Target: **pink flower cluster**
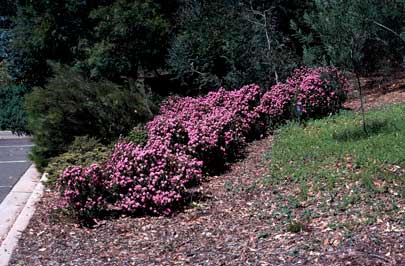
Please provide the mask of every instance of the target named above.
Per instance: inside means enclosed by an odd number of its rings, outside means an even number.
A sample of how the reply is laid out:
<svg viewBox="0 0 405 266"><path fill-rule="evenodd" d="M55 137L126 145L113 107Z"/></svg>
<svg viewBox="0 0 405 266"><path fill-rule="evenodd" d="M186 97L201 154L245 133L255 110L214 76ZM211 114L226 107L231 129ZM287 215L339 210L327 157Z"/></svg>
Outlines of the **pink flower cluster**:
<svg viewBox="0 0 405 266"><path fill-rule="evenodd" d="M151 145L143 148L132 143L120 140L116 145L109 159L102 166L94 164L87 168L79 167L69 167L61 174L59 182L59 189L64 199L69 205L81 217L92 217L106 209L108 205L112 205L114 209L132 213L137 213L141 212L155 214L170 214L177 204L182 201L185 194L187 185L193 182L199 182L202 177L202 162L186 154L184 150L174 151L163 145Z"/></svg>
<svg viewBox="0 0 405 266"><path fill-rule="evenodd" d="M265 95L258 85L249 85L233 91L219 90L200 97L172 97L162 104L160 112L147 126L148 132L148 142L143 148L130 142L119 141L107 162L101 166L93 165L87 168L73 167L66 169L60 177L60 191L70 206L81 214L86 213L92 214L110 204L119 209L133 213L142 212L157 214L161 213L168 214L183 200L189 185L200 181L204 172L222 168L227 161L237 155L251 138L259 136L264 133L269 121L284 121L291 118L291 110L297 101L301 102L306 117L334 112L340 108L348 87L347 82L341 73L334 68L302 68L295 71L293 76L284 83L275 85Z"/></svg>
<svg viewBox="0 0 405 266"><path fill-rule="evenodd" d="M72 166L64 170L59 179L58 188L66 203L81 216L92 216L102 210L105 204L104 176L105 176L100 166L96 164L94 164L86 168L79 166Z"/></svg>
<svg viewBox="0 0 405 266"><path fill-rule="evenodd" d="M301 104L304 118L318 117L337 112L342 106L347 94L349 87L349 83L342 73L333 67L320 67L312 69L304 67L295 70L294 73L286 82L275 85L268 92L263 95L260 106L258 108L258 112L270 116L270 119L278 122L290 118L293 114L297 103Z"/></svg>
<svg viewBox="0 0 405 266"><path fill-rule="evenodd" d="M197 182L201 180L202 174L202 163L196 159L191 157L181 150L174 152L164 145L150 145L144 148L137 146L130 142L119 142L116 146L110 158L106 163L106 179L105 183L107 191L111 193L115 206L126 211L131 212L144 211L157 214L162 213L169 214L174 206L183 199L186 186L192 182Z"/></svg>
<svg viewBox="0 0 405 266"><path fill-rule="evenodd" d="M149 145L156 143L163 143L173 149L184 149L189 154L203 162L207 169L217 166L219 169L226 160L235 155L246 142L247 138L252 135L255 126L258 122L259 116L255 109L259 103L262 95L262 90L256 85L249 85L234 91L227 91L220 89L205 96L195 98L187 97L181 98L177 97L171 98L164 103L161 107L161 114L148 124Z"/></svg>

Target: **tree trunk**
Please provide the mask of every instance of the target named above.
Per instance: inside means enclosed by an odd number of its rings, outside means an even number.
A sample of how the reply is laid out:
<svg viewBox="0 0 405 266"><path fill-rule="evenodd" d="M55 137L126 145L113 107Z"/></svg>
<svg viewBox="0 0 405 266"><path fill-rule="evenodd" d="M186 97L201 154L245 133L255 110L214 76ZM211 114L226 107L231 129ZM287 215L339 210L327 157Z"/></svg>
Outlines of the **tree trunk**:
<svg viewBox="0 0 405 266"><path fill-rule="evenodd" d="M361 84L359 75L357 71L355 71L356 78L357 82L357 86L359 91L360 105L360 107L362 115L362 126L365 133L367 134L366 122L364 106L364 99L363 92Z"/></svg>

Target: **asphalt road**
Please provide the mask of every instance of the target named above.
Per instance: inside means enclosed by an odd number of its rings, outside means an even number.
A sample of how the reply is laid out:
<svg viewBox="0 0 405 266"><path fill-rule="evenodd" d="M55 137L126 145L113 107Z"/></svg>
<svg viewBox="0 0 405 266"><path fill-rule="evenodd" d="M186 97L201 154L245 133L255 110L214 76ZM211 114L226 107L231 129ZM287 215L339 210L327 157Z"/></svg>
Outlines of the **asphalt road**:
<svg viewBox="0 0 405 266"><path fill-rule="evenodd" d="M29 167L33 163L28 160L28 154L32 146L31 140L22 138L24 139L0 139L0 204L12 188Z"/></svg>

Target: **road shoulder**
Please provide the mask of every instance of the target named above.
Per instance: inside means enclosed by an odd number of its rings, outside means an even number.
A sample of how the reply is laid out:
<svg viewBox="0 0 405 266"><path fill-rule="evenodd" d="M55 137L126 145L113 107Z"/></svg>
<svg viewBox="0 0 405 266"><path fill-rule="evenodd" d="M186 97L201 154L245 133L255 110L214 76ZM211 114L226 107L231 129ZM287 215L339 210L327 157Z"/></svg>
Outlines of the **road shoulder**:
<svg viewBox="0 0 405 266"><path fill-rule="evenodd" d="M40 198L43 192L43 186L40 180L40 175L33 164L25 173L7 196L0 205L0 266L4 266L7 265L11 257L12 252L16 246L21 233L26 227L35 210L35 204Z"/></svg>

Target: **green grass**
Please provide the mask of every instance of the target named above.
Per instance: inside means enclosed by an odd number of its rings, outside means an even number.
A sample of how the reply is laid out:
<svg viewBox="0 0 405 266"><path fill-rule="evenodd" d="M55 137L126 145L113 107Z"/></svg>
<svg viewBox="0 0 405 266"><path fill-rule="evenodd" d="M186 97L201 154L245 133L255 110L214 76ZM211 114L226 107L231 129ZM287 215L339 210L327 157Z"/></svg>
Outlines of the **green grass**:
<svg viewBox="0 0 405 266"><path fill-rule="evenodd" d="M345 112L338 115L318 120L308 121L305 126L292 123L276 131L272 149L264 158L271 161L269 173L263 180L273 194L267 205L276 207L262 216L277 228L288 232L295 231L291 226L295 221L316 228L322 228L322 220L330 230L339 231L341 235L350 237L356 229L383 221L397 223L401 228L405 226L405 130L405 104L386 106L366 113L368 134L363 133L360 114Z"/></svg>
<svg viewBox="0 0 405 266"><path fill-rule="evenodd" d="M372 191L388 189L383 185L393 187L404 197L405 159L405 104L388 106L368 112L366 116L367 124L367 135L362 129L360 115L349 112L345 112L339 115L319 120L310 121L304 126L293 123L282 128L276 133L275 142L272 148L271 155L272 164L267 181L273 184L288 181L301 183L303 194L307 190L309 182L318 190L332 190L343 182L360 181L362 186ZM354 199L346 198L349 203Z"/></svg>

